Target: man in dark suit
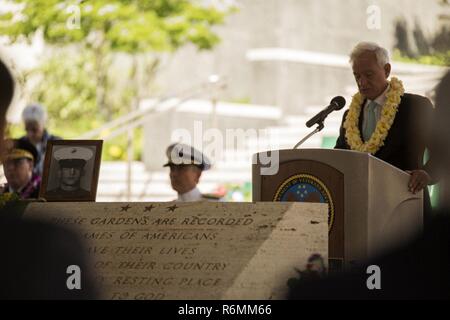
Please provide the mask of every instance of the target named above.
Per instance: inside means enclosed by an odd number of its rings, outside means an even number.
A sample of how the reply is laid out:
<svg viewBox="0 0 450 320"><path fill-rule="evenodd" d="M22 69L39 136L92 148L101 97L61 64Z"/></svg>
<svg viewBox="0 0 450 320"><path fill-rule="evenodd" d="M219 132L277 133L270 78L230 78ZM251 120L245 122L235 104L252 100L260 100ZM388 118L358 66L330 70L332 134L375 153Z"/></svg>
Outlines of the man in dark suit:
<svg viewBox="0 0 450 320"><path fill-rule="evenodd" d="M431 212L430 198L426 186L436 183L436 175L432 157L423 165L425 149L430 149L430 139L431 123L433 115L433 106L427 98L415 94L403 93L402 83L394 78L388 81L391 69L387 50L373 43L361 42L353 50L350 57L354 76L358 86L359 92L353 99L351 107L344 114L339 137L335 149L348 149L371 153L376 157L394 166L411 174L409 185L409 190L414 193L424 190L424 216L427 221ZM383 142L383 131L387 132Z"/></svg>
<svg viewBox="0 0 450 320"><path fill-rule="evenodd" d="M293 299L450 299L450 192L445 192L439 200L441 208L432 218L430 223L423 235L419 235L407 244L376 257L344 273L335 274L317 279L290 279L288 298ZM448 106L450 99L450 71L441 81L436 91L436 116L433 122L433 129L432 134L434 139L436 160L433 171L438 173L445 187L450 185L450 170L448 166L450 159L450 129L448 125L450 118L450 110ZM366 272L369 265L378 265L380 272L380 289L369 288L367 284L371 273Z"/></svg>

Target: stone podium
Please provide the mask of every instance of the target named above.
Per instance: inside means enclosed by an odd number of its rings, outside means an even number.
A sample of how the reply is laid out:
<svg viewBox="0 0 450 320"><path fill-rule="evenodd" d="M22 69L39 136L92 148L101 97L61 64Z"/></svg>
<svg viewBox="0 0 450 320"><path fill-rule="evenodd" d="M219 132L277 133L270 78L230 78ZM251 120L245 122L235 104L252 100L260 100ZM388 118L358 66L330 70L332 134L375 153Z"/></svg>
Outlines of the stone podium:
<svg viewBox="0 0 450 320"><path fill-rule="evenodd" d="M367 153L345 150L313 149L296 149L294 150L275 150L279 155L279 166L276 174L264 175L264 162L259 160L266 158L266 153L255 154L253 158L252 178L253 182L253 201L291 201L327 203L329 207L329 255L330 269L338 270L346 266L357 264L377 255L388 249L405 243L422 230L423 222L423 192L413 194L408 191L409 174Z"/></svg>

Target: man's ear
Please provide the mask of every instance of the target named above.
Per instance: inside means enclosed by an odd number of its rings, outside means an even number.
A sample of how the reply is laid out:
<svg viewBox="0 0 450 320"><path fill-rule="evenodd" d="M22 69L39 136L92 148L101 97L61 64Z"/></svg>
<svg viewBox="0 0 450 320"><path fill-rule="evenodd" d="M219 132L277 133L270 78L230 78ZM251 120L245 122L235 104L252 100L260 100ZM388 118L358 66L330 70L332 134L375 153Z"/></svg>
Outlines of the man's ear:
<svg viewBox="0 0 450 320"><path fill-rule="evenodd" d="M386 63L388 64L385 64L384 68L386 80L389 76L391 71L391 67L390 63Z"/></svg>

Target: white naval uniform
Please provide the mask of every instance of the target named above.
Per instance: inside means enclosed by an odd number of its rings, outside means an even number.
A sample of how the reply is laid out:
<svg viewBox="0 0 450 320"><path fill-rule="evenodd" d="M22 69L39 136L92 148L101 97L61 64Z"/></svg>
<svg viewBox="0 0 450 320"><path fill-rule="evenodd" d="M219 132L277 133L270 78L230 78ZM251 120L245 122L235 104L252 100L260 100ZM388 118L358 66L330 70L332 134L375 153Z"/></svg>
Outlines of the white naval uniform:
<svg viewBox="0 0 450 320"><path fill-rule="evenodd" d="M217 198L211 196L205 195L204 196L196 186L195 188L190 191L183 194L179 194L177 199L175 201L180 202L184 202L203 201L221 201L221 199L217 197Z"/></svg>

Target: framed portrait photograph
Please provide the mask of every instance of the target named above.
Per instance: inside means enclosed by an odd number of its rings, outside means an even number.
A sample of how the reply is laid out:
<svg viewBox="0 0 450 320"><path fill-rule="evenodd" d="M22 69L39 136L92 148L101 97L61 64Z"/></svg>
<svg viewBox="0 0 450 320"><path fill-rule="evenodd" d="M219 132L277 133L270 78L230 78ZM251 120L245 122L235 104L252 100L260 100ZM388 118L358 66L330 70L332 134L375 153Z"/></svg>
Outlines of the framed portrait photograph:
<svg viewBox="0 0 450 320"><path fill-rule="evenodd" d="M69 201L73 202L86 201L95 201L99 174L103 141L101 140L48 140L41 186L39 197L47 200L56 202Z"/></svg>

